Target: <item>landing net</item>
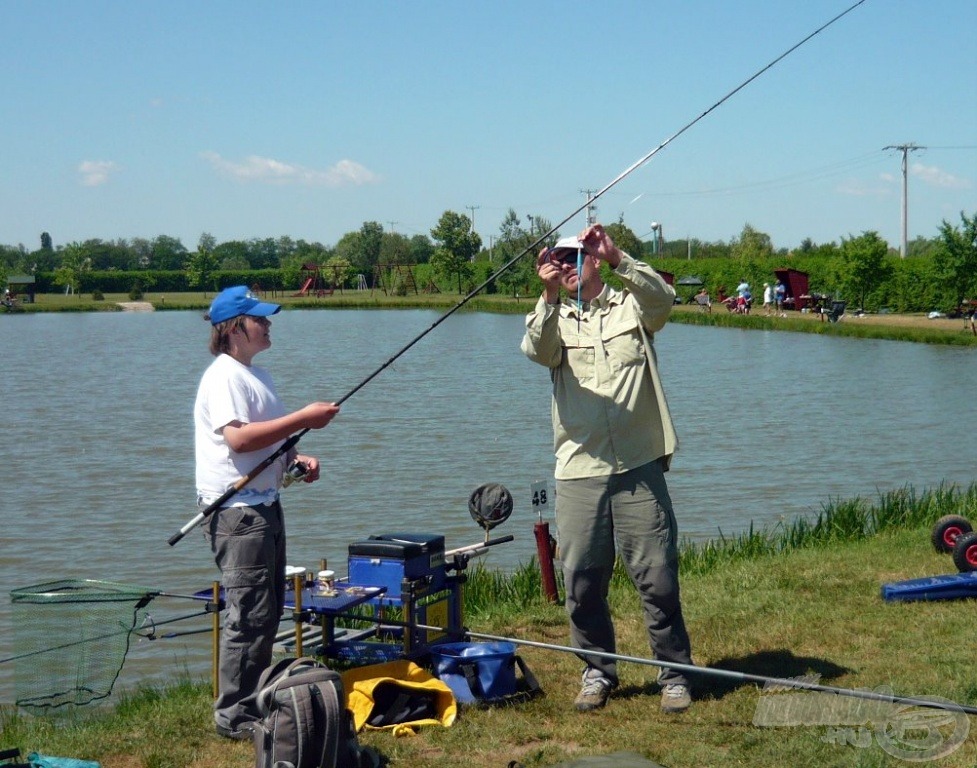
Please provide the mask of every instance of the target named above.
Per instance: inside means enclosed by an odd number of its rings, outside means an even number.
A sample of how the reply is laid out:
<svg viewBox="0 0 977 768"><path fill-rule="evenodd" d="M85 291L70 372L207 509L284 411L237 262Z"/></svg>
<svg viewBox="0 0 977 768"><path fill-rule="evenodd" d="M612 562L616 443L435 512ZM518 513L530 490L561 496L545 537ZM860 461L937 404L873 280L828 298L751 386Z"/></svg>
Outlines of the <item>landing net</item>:
<svg viewBox="0 0 977 768"><path fill-rule="evenodd" d="M142 587L92 580L61 580L12 590L13 642L16 653L10 660L15 661L16 705L29 709L41 709L72 705L80 706L108 697L121 670L128 652L131 634L144 621L146 605L160 592Z"/></svg>

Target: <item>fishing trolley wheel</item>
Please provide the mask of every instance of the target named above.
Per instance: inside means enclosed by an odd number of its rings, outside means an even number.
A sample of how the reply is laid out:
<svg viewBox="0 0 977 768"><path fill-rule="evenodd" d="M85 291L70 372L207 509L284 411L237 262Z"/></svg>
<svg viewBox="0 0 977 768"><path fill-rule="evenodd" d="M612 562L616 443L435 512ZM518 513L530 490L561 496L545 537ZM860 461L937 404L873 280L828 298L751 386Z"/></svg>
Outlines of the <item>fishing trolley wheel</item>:
<svg viewBox="0 0 977 768"><path fill-rule="evenodd" d="M943 553L953 552L955 543L961 535L972 532L973 528L968 519L959 515L946 515L937 520L932 530L931 540L936 551Z"/></svg>
<svg viewBox="0 0 977 768"><path fill-rule="evenodd" d="M977 571L977 532L969 531L958 536L954 545L952 555L954 563L960 573Z"/></svg>

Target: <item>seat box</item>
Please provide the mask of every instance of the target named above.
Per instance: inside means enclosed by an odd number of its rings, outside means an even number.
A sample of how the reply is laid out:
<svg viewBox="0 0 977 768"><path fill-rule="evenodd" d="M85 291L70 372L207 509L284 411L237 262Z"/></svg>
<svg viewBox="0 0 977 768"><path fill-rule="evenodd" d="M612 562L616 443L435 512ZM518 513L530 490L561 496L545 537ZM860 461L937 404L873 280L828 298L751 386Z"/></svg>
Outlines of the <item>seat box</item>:
<svg viewBox="0 0 977 768"><path fill-rule="evenodd" d="M412 534L397 534L372 535L368 540L349 544L348 553L348 576L350 584L370 586L383 586L387 588L387 597L399 598L402 591L402 581L429 578L430 584L428 589L437 590L445 584L444 536L440 535Z"/></svg>

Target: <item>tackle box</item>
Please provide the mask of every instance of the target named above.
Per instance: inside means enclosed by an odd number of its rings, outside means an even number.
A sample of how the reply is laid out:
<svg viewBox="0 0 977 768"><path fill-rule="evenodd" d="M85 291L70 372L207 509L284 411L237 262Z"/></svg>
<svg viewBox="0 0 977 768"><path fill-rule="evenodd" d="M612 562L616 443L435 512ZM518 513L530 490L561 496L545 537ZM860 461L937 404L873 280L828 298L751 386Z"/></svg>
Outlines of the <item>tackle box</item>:
<svg viewBox="0 0 977 768"><path fill-rule="evenodd" d="M365 586L383 586L387 588L386 598L400 598L403 581L426 580L425 591L438 590L444 586L446 577L443 535L393 533L373 536L366 540L349 544L348 552L348 577L350 584Z"/></svg>

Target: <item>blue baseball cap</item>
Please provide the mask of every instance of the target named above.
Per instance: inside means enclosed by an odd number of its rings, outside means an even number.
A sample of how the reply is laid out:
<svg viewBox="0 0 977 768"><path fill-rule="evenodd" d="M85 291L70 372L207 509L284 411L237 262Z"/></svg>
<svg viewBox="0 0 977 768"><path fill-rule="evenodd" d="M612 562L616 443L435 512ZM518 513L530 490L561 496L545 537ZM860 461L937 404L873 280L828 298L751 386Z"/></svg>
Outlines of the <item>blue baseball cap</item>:
<svg viewBox="0 0 977 768"><path fill-rule="evenodd" d="M253 296L247 286L235 286L223 290L216 296L211 305L208 315L212 325L226 321L242 315L263 317L279 313L281 305L262 302Z"/></svg>

